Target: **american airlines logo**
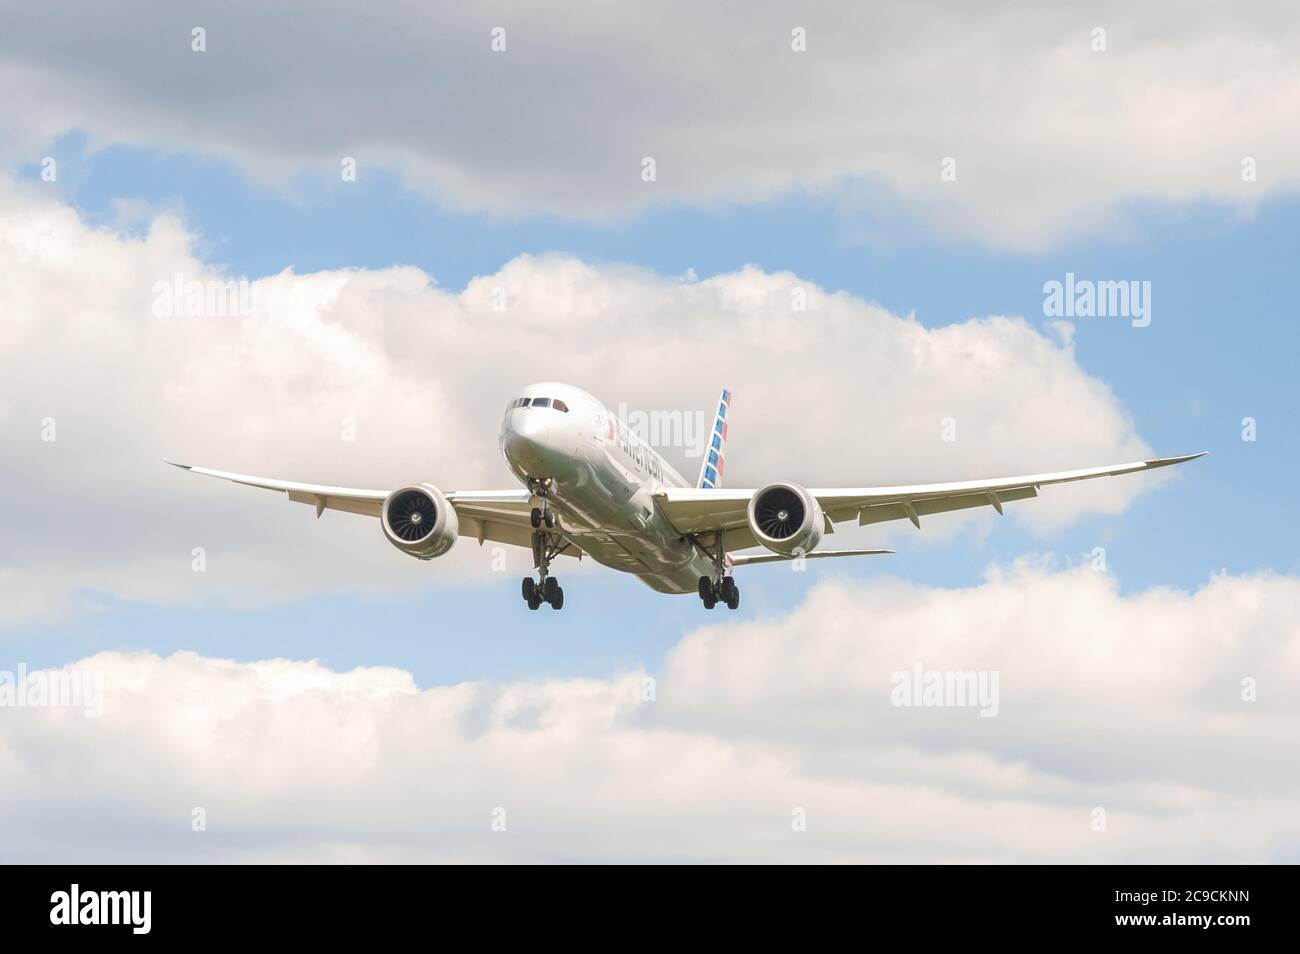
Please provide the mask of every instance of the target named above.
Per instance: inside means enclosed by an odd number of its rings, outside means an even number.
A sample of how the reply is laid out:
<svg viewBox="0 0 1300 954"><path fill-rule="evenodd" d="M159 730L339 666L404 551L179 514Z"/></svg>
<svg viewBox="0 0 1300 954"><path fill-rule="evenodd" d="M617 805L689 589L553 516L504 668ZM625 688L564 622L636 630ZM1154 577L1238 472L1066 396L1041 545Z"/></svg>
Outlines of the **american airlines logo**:
<svg viewBox="0 0 1300 954"><path fill-rule="evenodd" d="M75 882L68 891L56 891L51 896L50 922L54 925L130 925L134 934L149 934L151 927L151 891L82 891Z"/></svg>

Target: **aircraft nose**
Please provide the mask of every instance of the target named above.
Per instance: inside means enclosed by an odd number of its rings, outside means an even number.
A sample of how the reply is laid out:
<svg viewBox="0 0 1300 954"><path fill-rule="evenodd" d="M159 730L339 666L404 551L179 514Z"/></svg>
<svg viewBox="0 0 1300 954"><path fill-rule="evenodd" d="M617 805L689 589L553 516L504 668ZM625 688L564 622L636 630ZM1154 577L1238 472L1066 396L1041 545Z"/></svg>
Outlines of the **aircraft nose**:
<svg viewBox="0 0 1300 954"><path fill-rule="evenodd" d="M527 409L517 409L512 411L504 441L504 450L509 460L529 474L541 476L545 475L548 448L549 422L545 413L532 413Z"/></svg>
<svg viewBox="0 0 1300 954"><path fill-rule="evenodd" d="M514 435L527 441L538 442L544 441L549 428L549 420L547 414L535 411L531 412L527 409L519 409L514 412L511 424Z"/></svg>

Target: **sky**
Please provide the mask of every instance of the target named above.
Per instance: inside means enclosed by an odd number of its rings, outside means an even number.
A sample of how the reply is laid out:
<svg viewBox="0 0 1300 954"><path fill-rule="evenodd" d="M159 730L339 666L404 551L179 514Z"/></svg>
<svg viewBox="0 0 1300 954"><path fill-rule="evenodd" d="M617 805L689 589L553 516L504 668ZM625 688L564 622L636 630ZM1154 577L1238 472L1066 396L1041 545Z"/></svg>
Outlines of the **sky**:
<svg viewBox="0 0 1300 954"><path fill-rule="evenodd" d="M1024 4L755 5L749 15L671 4L633 11L575 2L563 18L523 5L281 4L140 5L114 15L93 5L0 6L0 77L29 93L0 104L0 448L7 477L0 522L0 761L6 861L1295 861L1300 854L1297 681L1300 677L1300 588L1291 475L1297 460L1293 263L1300 259L1300 141L1293 118L1300 19L1286 4L1249 4L1227 22L1208 6L1088 4L1066 13ZM467 541L429 564L396 552L370 519L294 506L278 495L184 475L161 458L292 480L365 487L509 488L497 445L499 412L526 383L564 379L616 407L694 414L733 389L727 482L873 486L1044 472L1209 450L1176 469L1059 487L993 512L838 530L825 546L890 546L894 556L743 568L739 612L711 611L597 566L563 567L565 610L530 613L517 594L528 560ZM247 280L265 307L253 317L160 313L158 283ZM1060 317L1047 306L1046 285L1068 278L1142 288L1146 315ZM91 677L99 708L5 704L5 671ZM900 704L897 685L916 671L994 679L997 704ZM698 470L686 447L662 448L684 474Z"/></svg>

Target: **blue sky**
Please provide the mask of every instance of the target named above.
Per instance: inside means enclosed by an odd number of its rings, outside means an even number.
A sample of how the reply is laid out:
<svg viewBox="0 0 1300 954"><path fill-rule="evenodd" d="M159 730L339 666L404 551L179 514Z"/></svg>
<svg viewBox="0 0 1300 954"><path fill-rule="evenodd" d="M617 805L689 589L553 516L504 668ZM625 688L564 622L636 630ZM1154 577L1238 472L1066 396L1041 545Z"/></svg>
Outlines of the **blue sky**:
<svg viewBox="0 0 1300 954"><path fill-rule="evenodd" d="M455 291L521 253L565 252L590 261L632 263L671 276L693 269L700 278L754 264L768 271L790 270L830 291L843 290L934 327L984 314L1016 314L1042 324L1042 282L1065 275L1135 277L1153 282L1153 323L1138 330L1124 321L1076 319L1075 341L1081 367L1113 388L1157 453L1213 452L1159 491L1142 496L1122 517L1089 517L1045 539L1007 521L986 537L969 535L936 546L906 539L899 555L851 564L815 565L805 578L757 567L742 612L759 616L792 604L816 577L891 575L941 586L977 583L988 565L1047 550L1064 562L1083 559L1105 538L1109 560L1125 591L1163 585L1195 589L1214 572L1295 571L1294 541L1277 516L1289 511L1296 436L1290 372L1296 334L1287 268L1300 256L1300 204L1282 200L1247 218L1216 207L1150 211L1139 233L1116 242L1091 237L1035 254L988 250L971 241L909 238L895 246L851 240L834 200L789 194L758 205L656 209L602 225L542 216L513 219L451 211L381 171L353 185L327 186L304 177L288 188L257 184L229 162L120 146L94 153L73 133L53 151L64 171L66 198L90 221L132 231L117 212L123 199L177 211L198 238L201 257L245 276L412 263ZM378 661L409 667L425 685L445 680L514 678L527 674L598 675L636 664L655 665L699 615L693 601L659 599L637 584L608 573L585 578L560 619L522 617L512 599L516 581L451 590L439 587L397 604L339 596L249 612L139 605L109 598L104 612L23 633L11 647L38 663L64 663L97 649L183 649L247 659L271 655L321 659L338 668ZM738 431L732 438L733 459L745 454L746 442L771 437ZM1241 441L1241 418L1258 419L1260 440ZM445 632L483 632L490 640L439 639ZM1247 487L1250 505L1222 506ZM607 635L609 620L618 620L619 639ZM872 232L872 223L858 221L855 232Z"/></svg>

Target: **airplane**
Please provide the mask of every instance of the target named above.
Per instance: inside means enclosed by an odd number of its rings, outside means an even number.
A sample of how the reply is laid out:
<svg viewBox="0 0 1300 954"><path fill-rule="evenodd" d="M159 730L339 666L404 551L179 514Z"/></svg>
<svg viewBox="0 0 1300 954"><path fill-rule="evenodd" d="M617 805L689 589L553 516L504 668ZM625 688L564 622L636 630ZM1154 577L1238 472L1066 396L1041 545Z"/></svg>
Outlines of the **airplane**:
<svg viewBox="0 0 1300 954"><path fill-rule="evenodd" d="M1005 504L1037 496L1042 486L1155 469L1195 459L1206 452L1080 470L983 480L882 487L810 489L787 479L751 489L722 488L732 392L723 388L697 481L693 486L656 451L595 397L571 385L545 381L527 387L507 405L499 433L499 449L523 489L444 491L426 481L387 490L345 488L256 477L165 461L192 472L287 494L288 500L313 505L318 519L326 509L378 517L386 540L405 553L425 561L446 554L460 537L530 548L537 577L525 576L520 592L531 611L545 602L557 611L564 606L564 592L550 566L557 557L588 557L605 566L633 574L656 591L669 594L696 593L707 610L720 603L737 610L741 594L732 574L736 568L769 562L889 554L891 549L817 549L836 523L854 519L860 525L906 519L919 529L922 516L990 505L1001 515Z"/></svg>

